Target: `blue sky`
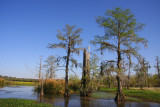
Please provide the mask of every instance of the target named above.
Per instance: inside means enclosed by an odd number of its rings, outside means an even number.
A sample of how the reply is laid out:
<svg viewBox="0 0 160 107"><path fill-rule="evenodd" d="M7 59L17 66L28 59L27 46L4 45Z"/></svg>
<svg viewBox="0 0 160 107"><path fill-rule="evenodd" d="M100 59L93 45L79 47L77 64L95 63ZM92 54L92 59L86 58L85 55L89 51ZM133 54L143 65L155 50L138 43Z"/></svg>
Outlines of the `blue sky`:
<svg viewBox="0 0 160 107"><path fill-rule="evenodd" d="M149 73L155 73L155 69L153 67L155 64L155 57L160 55L160 19L160 0L0 0L0 62L0 74L9 76L29 78L35 78L35 72L32 68L36 68L39 60L40 55L42 55L44 60L50 55L66 55L65 51L60 49L53 50L46 48L48 43L57 43L58 41L56 37L57 31L59 29L63 29L65 24L78 25L76 26L83 29L81 36L83 40L83 47L87 47L89 44L88 42L93 39L95 35L100 35L104 34L103 29L99 28L95 20L95 17L104 15L105 11L108 9L112 9L116 7L121 7L125 9L129 8L136 18L138 22L146 24L145 29L138 34L142 37L145 37L148 41L148 48L141 48L140 52L150 63L152 67ZM100 59L111 59L115 57L113 53L106 51L104 57L99 54ZM64 77L64 72L62 71L57 73L57 77ZM82 54L78 58L79 62L82 62ZM76 72L80 75L81 71L79 68ZM91 45L91 50L95 49Z"/></svg>

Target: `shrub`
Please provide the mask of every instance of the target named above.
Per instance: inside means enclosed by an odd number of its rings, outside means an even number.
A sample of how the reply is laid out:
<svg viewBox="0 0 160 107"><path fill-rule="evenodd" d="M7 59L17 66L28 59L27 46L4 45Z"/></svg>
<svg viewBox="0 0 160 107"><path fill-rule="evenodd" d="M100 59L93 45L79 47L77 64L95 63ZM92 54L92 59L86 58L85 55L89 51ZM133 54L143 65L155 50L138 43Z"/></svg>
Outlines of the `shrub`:
<svg viewBox="0 0 160 107"><path fill-rule="evenodd" d="M76 92L74 91L79 91L80 89L80 81L81 83L80 79L73 75L70 75L69 82L69 87L70 91L74 92L72 91Z"/></svg>
<svg viewBox="0 0 160 107"><path fill-rule="evenodd" d="M0 86L3 86L5 82L5 80L4 79L0 79Z"/></svg>
<svg viewBox="0 0 160 107"><path fill-rule="evenodd" d="M47 79L49 80L45 80L44 83L43 87L44 91L44 93L51 94L60 94L64 93L65 88L64 90L64 84L65 84L64 80L59 80L51 79Z"/></svg>
<svg viewBox="0 0 160 107"><path fill-rule="evenodd" d="M73 82L69 82L69 89L73 91L79 91L80 87L80 81L71 81Z"/></svg>

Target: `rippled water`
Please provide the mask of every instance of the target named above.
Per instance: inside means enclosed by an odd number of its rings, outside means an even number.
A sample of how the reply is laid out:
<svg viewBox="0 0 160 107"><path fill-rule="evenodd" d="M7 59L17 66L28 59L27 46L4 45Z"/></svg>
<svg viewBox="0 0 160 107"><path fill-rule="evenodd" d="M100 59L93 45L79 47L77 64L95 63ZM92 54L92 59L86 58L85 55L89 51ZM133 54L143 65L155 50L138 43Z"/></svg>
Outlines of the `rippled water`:
<svg viewBox="0 0 160 107"><path fill-rule="evenodd" d="M94 95L98 95L101 97L89 98L82 98L77 94L73 94L67 99L66 100L63 96L59 96L53 95L45 96L42 98L40 98L38 94L34 92L34 87L32 86L10 86L12 87L8 87L0 88L0 98L15 98L28 99L32 99L37 100L43 102L47 102L52 104L56 106L65 107L63 106L74 107L160 107L160 104L156 103L148 102L126 102L122 105L117 105L113 99L114 95L111 94L106 92L98 92ZM102 95L108 97L103 97L101 98Z"/></svg>

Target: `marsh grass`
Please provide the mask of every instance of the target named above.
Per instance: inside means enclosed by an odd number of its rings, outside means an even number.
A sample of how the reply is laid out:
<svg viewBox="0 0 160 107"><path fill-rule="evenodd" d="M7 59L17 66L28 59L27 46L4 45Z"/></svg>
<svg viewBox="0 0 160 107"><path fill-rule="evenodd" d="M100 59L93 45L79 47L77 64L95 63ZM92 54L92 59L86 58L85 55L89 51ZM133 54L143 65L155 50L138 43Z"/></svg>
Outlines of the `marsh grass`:
<svg viewBox="0 0 160 107"><path fill-rule="evenodd" d="M106 99L114 99L115 96L116 95L108 92L93 92L91 96L91 97L95 98Z"/></svg>
<svg viewBox="0 0 160 107"><path fill-rule="evenodd" d="M24 86L36 86L37 84L37 82L28 82L14 81L6 81L5 80L4 85L14 85L12 86L16 85L17 87L17 85Z"/></svg>
<svg viewBox="0 0 160 107"><path fill-rule="evenodd" d="M48 79L49 80L45 80L43 87L45 95L46 94L63 94L64 92L64 87L65 81L64 80L60 80Z"/></svg>
<svg viewBox="0 0 160 107"><path fill-rule="evenodd" d="M53 105L45 103L39 103L34 100L19 99L16 99L11 98L7 99L0 99L0 107L53 107Z"/></svg>
<svg viewBox="0 0 160 107"><path fill-rule="evenodd" d="M33 82L23 81L15 81L2 79L0 77L0 86L2 86L2 87L7 85L7 86L9 85L16 86L14 85L18 86L16 85L25 86L34 86L38 85L38 82L32 81Z"/></svg>
<svg viewBox="0 0 160 107"><path fill-rule="evenodd" d="M43 86L44 94L64 94L65 88L65 80L59 80L51 79L47 79L49 80L45 80ZM75 81L77 82L73 81L69 81L69 85L68 83L69 87L69 92L72 93L78 93L80 88L80 86L79 82ZM40 84L39 86L35 88L35 92L36 91L40 92L40 86L41 88Z"/></svg>
<svg viewBox="0 0 160 107"><path fill-rule="evenodd" d="M13 81L13 84L16 85L23 85L30 86L34 86L38 84L35 82L23 82L17 81Z"/></svg>
<svg viewBox="0 0 160 107"><path fill-rule="evenodd" d="M138 88L132 88L129 90L128 91L125 87L123 90L123 91L126 97L126 100L129 101L134 101L139 102L140 100L147 101L157 102L160 103L160 95L159 91L156 90L158 89L157 87L154 91L154 88L148 88L150 89L146 88L145 88L142 90ZM106 88L101 88L100 91L105 91L113 93L116 93L116 90L118 89L114 88L110 88L112 89ZM138 99L135 99L136 98Z"/></svg>
<svg viewBox="0 0 160 107"><path fill-rule="evenodd" d="M138 89L131 89L129 90L124 90L124 94L127 96L129 96L139 98L146 101L151 101L160 103L160 93L152 90L153 91L149 90L145 90L147 89L142 90Z"/></svg>
<svg viewBox="0 0 160 107"><path fill-rule="evenodd" d="M142 102L142 100L138 98L132 97L130 97L126 96L126 101L135 102Z"/></svg>
<svg viewBox="0 0 160 107"><path fill-rule="evenodd" d="M5 82L5 80L4 79L0 79L0 86L3 86Z"/></svg>

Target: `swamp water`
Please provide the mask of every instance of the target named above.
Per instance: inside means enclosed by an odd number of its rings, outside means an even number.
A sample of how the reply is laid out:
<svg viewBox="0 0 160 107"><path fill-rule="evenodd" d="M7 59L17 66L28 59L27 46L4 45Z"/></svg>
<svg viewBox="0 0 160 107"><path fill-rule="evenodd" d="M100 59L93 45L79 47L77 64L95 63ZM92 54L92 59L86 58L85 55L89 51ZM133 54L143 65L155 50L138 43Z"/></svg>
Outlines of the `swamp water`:
<svg viewBox="0 0 160 107"><path fill-rule="evenodd" d="M125 104L123 105L118 106L113 99L115 96L115 95L110 93L104 92L95 92L91 95L95 98L82 98L77 94L73 94L67 99L66 100L63 96L59 96L51 95L45 96L42 98L40 98L38 94L34 92L34 87L32 86L9 86L11 87L6 87L0 88L0 98L12 98L29 99L38 100L38 101L50 103L54 105L54 106L63 107L67 106L70 107L160 107L160 104L156 103L148 102L125 102Z"/></svg>

